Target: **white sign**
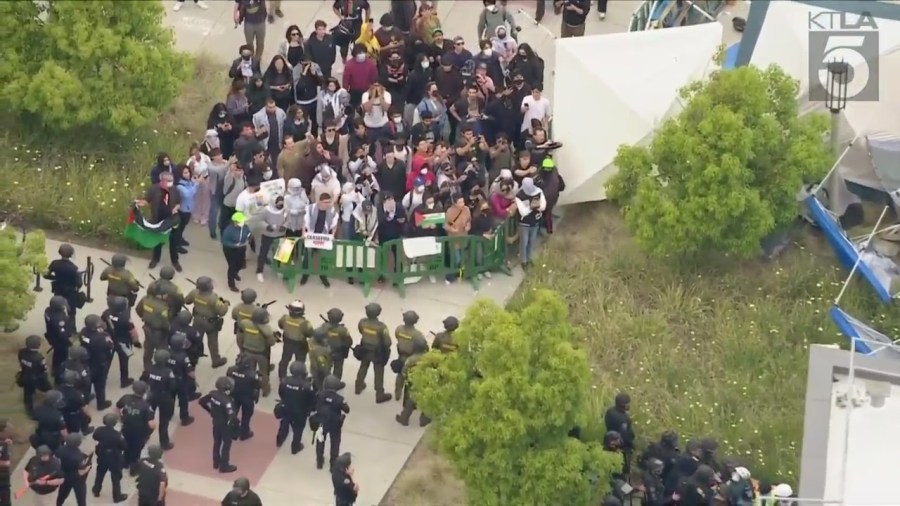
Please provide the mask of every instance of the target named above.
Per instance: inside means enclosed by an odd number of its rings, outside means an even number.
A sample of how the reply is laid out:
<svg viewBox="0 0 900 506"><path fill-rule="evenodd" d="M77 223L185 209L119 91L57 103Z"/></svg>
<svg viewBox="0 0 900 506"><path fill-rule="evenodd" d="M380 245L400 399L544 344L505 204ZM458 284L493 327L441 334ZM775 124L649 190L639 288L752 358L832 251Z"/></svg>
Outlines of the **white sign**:
<svg viewBox="0 0 900 506"><path fill-rule="evenodd" d="M311 233L307 233L304 239L304 245L306 248L326 250L332 250L333 246L334 236L331 234Z"/></svg>
<svg viewBox="0 0 900 506"><path fill-rule="evenodd" d="M256 195L257 199L257 203L261 206L265 206L274 201L277 197L285 195L285 183L283 178L279 178L272 180L260 183L260 188Z"/></svg>

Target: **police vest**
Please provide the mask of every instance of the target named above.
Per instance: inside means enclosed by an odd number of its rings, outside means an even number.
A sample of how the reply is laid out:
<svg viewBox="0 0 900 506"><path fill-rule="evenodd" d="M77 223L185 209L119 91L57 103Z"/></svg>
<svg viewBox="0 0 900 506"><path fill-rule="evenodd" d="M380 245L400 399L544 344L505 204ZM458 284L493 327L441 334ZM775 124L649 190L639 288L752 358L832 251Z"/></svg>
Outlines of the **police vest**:
<svg viewBox="0 0 900 506"><path fill-rule="evenodd" d="M252 317L252 315L257 306L250 304L243 303L238 305L233 309L232 314L232 319L239 323L244 320L250 320Z"/></svg>
<svg viewBox="0 0 900 506"><path fill-rule="evenodd" d="M194 299L193 310L192 312L194 317L199 318L207 319L207 320L216 318L217 314L216 307L218 303L218 298L212 294L197 294Z"/></svg>
<svg viewBox="0 0 900 506"><path fill-rule="evenodd" d="M108 287L107 294L126 297L130 295L131 291L126 280L131 280L131 273L123 269L108 267L105 273L108 280Z"/></svg>
<svg viewBox="0 0 900 506"><path fill-rule="evenodd" d="M315 371L321 371L326 372L332 367L332 360L330 350L326 347L313 342L310 345L310 362L311 368Z"/></svg>
<svg viewBox="0 0 900 506"><path fill-rule="evenodd" d="M342 327L338 324L326 324L327 330L328 342L332 349L337 350L342 349L346 347L346 343L344 339L344 333Z"/></svg>
<svg viewBox="0 0 900 506"><path fill-rule="evenodd" d="M441 332L436 335L435 340L436 348L444 353L449 353L457 351L458 347L453 341L452 334L445 332Z"/></svg>
<svg viewBox="0 0 900 506"><path fill-rule="evenodd" d="M153 330L164 330L168 324L168 308L161 300L151 297L145 297L141 302L141 308L143 312L143 320L145 324Z"/></svg>
<svg viewBox="0 0 900 506"><path fill-rule="evenodd" d="M374 349L379 347L382 345L381 340L381 334L383 331L383 325L379 322L371 322L365 319L360 322L359 326L362 336L362 342L363 346L369 349Z"/></svg>
<svg viewBox="0 0 900 506"><path fill-rule="evenodd" d="M414 327L401 326L396 329L397 347L398 354L402 356L407 357L413 354L413 345L412 341L417 332Z"/></svg>
<svg viewBox="0 0 900 506"><path fill-rule="evenodd" d="M253 353L263 353L266 351L267 345L265 337L257 325L249 321L241 321L240 331L243 336L243 341L242 346L245 351Z"/></svg>
<svg viewBox="0 0 900 506"><path fill-rule="evenodd" d="M305 343L306 336L308 333L305 328L309 326L309 324L303 317L297 317L286 316L282 318L280 327L283 329L283 338L287 340Z"/></svg>

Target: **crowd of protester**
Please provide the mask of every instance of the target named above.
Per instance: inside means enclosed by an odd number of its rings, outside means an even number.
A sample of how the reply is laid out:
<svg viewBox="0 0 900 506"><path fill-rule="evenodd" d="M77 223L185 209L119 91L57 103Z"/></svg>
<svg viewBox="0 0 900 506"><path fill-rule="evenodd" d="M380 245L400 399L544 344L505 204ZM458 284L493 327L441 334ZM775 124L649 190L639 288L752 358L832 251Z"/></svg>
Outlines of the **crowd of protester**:
<svg viewBox="0 0 900 506"><path fill-rule="evenodd" d="M334 211L338 224L323 231L345 240L364 240L377 244L404 237L473 235L490 238L505 220L518 221L519 259L524 269L530 265L539 232L553 233L553 209L565 185L551 154L560 145L549 139L552 115L550 101L543 96L544 62L527 43L518 43L512 17L489 0L478 27L480 37L471 49L463 36L444 34L435 8L429 3L397 2L413 9L393 9L374 22L367 1L335 2L336 26L316 20L314 33L304 35L297 25L289 25L282 42L264 67L252 45L245 44L228 70L228 92L210 111L205 138L193 147L183 163L168 154L160 154L150 177L157 184L161 173L170 172L178 197L179 229L173 232L173 256L188 252L183 230L192 222L208 227L210 237L218 239L236 211L243 213L262 238L258 249L258 279L263 280L264 260L274 237L301 236L310 229L308 212L321 203ZM285 181L285 195L260 207L252 197L263 183L280 178ZM444 212L442 225L420 216Z"/></svg>

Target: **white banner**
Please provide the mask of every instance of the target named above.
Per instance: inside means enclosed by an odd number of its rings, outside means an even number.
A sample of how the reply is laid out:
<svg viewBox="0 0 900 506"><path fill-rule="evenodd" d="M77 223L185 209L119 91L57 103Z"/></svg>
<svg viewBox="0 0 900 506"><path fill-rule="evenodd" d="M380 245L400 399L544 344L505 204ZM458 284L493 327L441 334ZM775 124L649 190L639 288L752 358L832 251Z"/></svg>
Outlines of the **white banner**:
<svg viewBox="0 0 900 506"><path fill-rule="evenodd" d="M331 234L311 233L307 233L304 239L304 244L306 248L326 250L332 250L333 246L334 236Z"/></svg>

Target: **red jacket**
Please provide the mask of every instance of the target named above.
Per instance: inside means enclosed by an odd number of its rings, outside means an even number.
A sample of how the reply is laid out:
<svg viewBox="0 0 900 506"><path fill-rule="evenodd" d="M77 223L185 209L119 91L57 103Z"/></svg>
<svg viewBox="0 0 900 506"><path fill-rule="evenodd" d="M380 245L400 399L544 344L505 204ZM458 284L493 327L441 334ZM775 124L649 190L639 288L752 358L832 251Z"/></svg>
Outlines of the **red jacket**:
<svg viewBox="0 0 900 506"><path fill-rule="evenodd" d="M349 91L357 92L361 93L367 91L369 87L377 82L378 78L378 72L376 64L374 60L369 58L364 62L360 63L353 59L346 61L343 73L343 88Z"/></svg>

